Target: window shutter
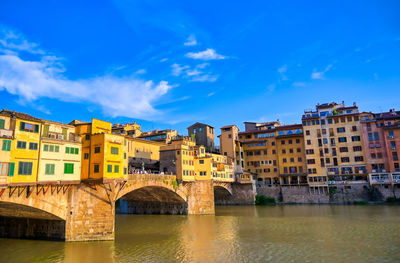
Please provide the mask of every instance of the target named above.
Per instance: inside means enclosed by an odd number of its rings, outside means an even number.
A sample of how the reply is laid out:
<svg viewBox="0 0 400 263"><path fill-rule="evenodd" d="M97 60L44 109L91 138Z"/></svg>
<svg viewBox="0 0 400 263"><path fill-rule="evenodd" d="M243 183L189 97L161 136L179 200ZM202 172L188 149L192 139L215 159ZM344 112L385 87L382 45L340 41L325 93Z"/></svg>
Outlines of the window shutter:
<svg viewBox="0 0 400 263"><path fill-rule="evenodd" d="M49 168L50 164L46 164L45 169L45 174L48 175L49 173Z"/></svg>
<svg viewBox="0 0 400 263"><path fill-rule="evenodd" d="M10 163L9 166L9 174L7 174L11 177L14 175L15 163Z"/></svg>
<svg viewBox="0 0 400 263"><path fill-rule="evenodd" d="M4 119L0 119L0 129L4 129L5 127L5 120Z"/></svg>
<svg viewBox="0 0 400 263"><path fill-rule="evenodd" d="M39 131L39 125L35 125L34 129L35 133L38 133Z"/></svg>
<svg viewBox="0 0 400 263"><path fill-rule="evenodd" d="M79 149L77 148L75 148L75 154L79 154Z"/></svg>
<svg viewBox="0 0 400 263"><path fill-rule="evenodd" d="M64 152L69 153L69 147L66 147L66 151Z"/></svg>
<svg viewBox="0 0 400 263"><path fill-rule="evenodd" d="M20 130L23 131L25 130L25 122L20 122Z"/></svg>
<svg viewBox="0 0 400 263"><path fill-rule="evenodd" d="M43 130L43 135L44 137L48 137L49 135L49 125L44 125Z"/></svg>
<svg viewBox="0 0 400 263"><path fill-rule="evenodd" d="M6 151L7 147L7 140L3 140L2 150L5 151Z"/></svg>

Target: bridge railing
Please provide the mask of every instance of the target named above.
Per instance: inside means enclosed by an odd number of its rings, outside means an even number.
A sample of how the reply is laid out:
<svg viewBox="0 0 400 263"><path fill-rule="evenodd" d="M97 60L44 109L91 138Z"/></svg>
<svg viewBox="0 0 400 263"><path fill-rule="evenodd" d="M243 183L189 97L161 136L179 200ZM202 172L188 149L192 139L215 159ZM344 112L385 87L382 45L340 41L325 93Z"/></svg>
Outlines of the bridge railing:
<svg viewBox="0 0 400 263"><path fill-rule="evenodd" d="M130 181L176 181L176 176L174 175L156 174L129 174L124 178Z"/></svg>

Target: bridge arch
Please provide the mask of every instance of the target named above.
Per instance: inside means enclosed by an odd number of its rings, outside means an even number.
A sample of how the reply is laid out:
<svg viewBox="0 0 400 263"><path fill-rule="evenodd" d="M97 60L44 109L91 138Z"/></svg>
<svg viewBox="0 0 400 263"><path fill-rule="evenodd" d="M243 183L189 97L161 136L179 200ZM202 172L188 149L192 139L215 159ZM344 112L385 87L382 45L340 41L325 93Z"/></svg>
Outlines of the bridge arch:
<svg viewBox="0 0 400 263"><path fill-rule="evenodd" d="M128 187L118 196L120 196L116 202L116 208L118 213L135 214L187 214L188 210L187 197L182 190L172 184L167 184L148 184L144 185L140 184L134 184Z"/></svg>
<svg viewBox="0 0 400 263"><path fill-rule="evenodd" d="M229 202L232 198L232 190L230 185L228 184L214 183L214 201L215 205L223 205L229 203Z"/></svg>

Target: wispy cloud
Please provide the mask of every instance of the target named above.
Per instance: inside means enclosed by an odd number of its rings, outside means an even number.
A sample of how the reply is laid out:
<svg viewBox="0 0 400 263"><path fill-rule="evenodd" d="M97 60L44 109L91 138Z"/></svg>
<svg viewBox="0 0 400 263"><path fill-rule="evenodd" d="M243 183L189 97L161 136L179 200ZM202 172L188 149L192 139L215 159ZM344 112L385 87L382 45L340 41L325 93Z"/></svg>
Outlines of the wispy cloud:
<svg viewBox="0 0 400 263"><path fill-rule="evenodd" d="M288 80L288 77L286 75L287 70L287 66L286 64L276 70L279 72L280 76L280 80Z"/></svg>
<svg viewBox="0 0 400 263"><path fill-rule="evenodd" d="M267 88L267 89L269 92L273 92L276 88L276 85L274 84L270 84Z"/></svg>
<svg viewBox="0 0 400 263"><path fill-rule="evenodd" d="M183 44L186 46L193 46L197 45L197 41L195 35L191 34L187 39L187 41Z"/></svg>
<svg viewBox="0 0 400 263"><path fill-rule="evenodd" d="M186 55L185 56L189 58L201 60L217 60L226 59L227 57L223 55L218 54L214 49L210 49L210 48L204 51L196 52L192 52L186 53Z"/></svg>
<svg viewBox="0 0 400 263"><path fill-rule="evenodd" d="M66 101L85 102L100 106L106 115L113 116L122 116L147 119L162 114L159 110L155 109L153 105L173 87L166 81L162 81L155 83L151 80L145 80L136 78L134 74L130 76L121 77L117 77L111 74L85 79L69 79L65 74L65 69L61 59L42 50L35 44L31 43L12 32L8 32L5 36L1 38L0 45L2 49L0 51L0 90L5 90L10 93L19 96L20 100L26 104L44 97ZM30 59L25 59L18 53L22 51L33 54Z"/></svg>
<svg viewBox="0 0 400 263"><path fill-rule="evenodd" d="M216 94L213 92L210 93L206 96L210 97Z"/></svg>
<svg viewBox="0 0 400 263"><path fill-rule="evenodd" d="M180 64L175 63L171 65L172 69L172 74L175 76L180 76L184 70L188 69L190 67L186 65L185 66L181 66Z"/></svg>
<svg viewBox="0 0 400 263"><path fill-rule="evenodd" d="M326 78L324 77L325 73L329 71L332 67L331 63L330 65L329 65L322 71L317 71L315 68L314 71L311 75L311 79L318 79L322 80Z"/></svg>
<svg viewBox="0 0 400 263"><path fill-rule="evenodd" d="M146 74L147 70L146 72L146 69L140 69L136 71L135 74L142 75L142 74Z"/></svg>
<svg viewBox="0 0 400 263"><path fill-rule="evenodd" d="M199 64L194 67L193 68L187 65L182 65L175 63L171 66L172 68L172 75L177 76L182 76L192 82L214 82L218 79L218 75L213 74L210 72L204 72L204 69L210 64L206 63Z"/></svg>

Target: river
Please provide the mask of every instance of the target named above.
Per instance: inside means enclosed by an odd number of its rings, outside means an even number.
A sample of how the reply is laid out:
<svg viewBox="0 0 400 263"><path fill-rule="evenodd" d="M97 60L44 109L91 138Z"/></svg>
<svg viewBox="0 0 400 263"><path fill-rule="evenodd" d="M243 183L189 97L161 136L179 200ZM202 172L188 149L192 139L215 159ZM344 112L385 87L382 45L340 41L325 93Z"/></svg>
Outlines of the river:
<svg viewBox="0 0 400 263"><path fill-rule="evenodd" d="M132 262L364 262L400 262L400 206L330 206L304 205L302 206L269 206L263 207L243 206L217 207L215 216L122 215L116 215L116 241L98 242L60 242L10 239L0 239L0 262Z"/></svg>

